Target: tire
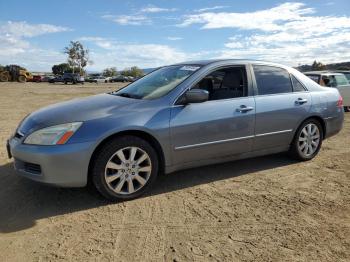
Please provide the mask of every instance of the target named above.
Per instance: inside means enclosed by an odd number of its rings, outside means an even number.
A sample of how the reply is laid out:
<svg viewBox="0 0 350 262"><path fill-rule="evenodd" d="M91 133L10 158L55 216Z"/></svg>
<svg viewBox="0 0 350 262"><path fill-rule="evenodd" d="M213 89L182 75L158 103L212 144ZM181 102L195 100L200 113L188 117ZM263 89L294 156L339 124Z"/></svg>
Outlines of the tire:
<svg viewBox="0 0 350 262"><path fill-rule="evenodd" d="M114 139L103 146L96 155L93 160L90 172L91 179L98 192L106 198L113 201L120 200L129 200L134 199L140 196L150 189L158 176L159 164L158 156L155 150L147 141L135 136L123 136ZM133 158L131 153L134 147L136 150ZM125 161L121 161L120 155L124 155ZM146 158L142 162L141 160L146 156ZM136 162L141 161L140 163Z"/></svg>
<svg viewBox="0 0 350 262"><path fill-rule="evenodd" d="M346 112L350 112L350 106L344 106L344 111Z"/></svg>
<svg viewBox="0 0 350 262"><path fill-rule="evenodd" d="M8 77L5 75L0 75L0 81L3 82L7 82L8 81Z"/></svg>
<svg viewBox="0 0 350 262"><path fill-rule="evenodd" d="M22 75L21 74L18 78L18 82L23 83L27 82L26 81L26 77Z"/></svg>
<svg viewBox="0 0 350 262"><path fill-rule="evenodd" d="M67 85L67 81L64 81L64 84Z"/></svg>
<svg viewBox="0 0 350 262"><path fill-rule="evenodd" d="M296 133L290 148L289 152L292 157L297 160L303 161L307 161L313 159L318 153L322 145L323 135L323 130L322 126L318 120L314 119L308 119L301 124ZM308 130L311 125L311 134Z"/></svg>

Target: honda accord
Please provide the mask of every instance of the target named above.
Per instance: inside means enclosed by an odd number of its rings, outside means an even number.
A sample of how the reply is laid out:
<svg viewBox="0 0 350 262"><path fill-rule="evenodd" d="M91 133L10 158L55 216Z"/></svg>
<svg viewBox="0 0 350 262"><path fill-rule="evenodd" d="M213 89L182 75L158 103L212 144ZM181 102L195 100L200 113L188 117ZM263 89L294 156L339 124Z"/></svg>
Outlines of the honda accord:
<svg viewBox="0 0 350 262"><path fill-rule="evenodd" d="M344 116L342 98L337 89L323 87L313 81L293 68L273 63L245 60L211 60L190 62L161 67L133 83L117 91L74 100L49 106L28 115L19 125L7 145L9 156L14 158L14 167L18 174L39 182L64 187L84 187L89 180L103 196L112 200L131 199L139 196L149 189L160 173L168 173L183 169L239 159L283 152L288 152L293 157L302 161L310 160L318 154L323 140L339 132L342 128Z"/></svg>

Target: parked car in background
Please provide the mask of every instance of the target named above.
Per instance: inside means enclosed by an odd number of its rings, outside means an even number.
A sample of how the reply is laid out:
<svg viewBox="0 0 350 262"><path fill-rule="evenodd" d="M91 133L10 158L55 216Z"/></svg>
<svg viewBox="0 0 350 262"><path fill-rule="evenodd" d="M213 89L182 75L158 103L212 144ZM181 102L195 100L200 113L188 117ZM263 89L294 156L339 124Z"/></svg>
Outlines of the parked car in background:
<svg viewBox="0 0 350 262"><path fill-rule="evenodd" d="M348 80L350 83L350 71L338 70L337 70L333 72L340 73L341 73L345 75L345 76Z"/></svg>
<svg viewBox="0 0 350 262"><path fill-rule="evenodd" d="M106 77L102 76L96 76L93 78L96 82L97 83L107 83L108 81L108 79Z"/></svg>
<svg viewBox="0 0 350 262"><path fill-rule="evenodd" d="M80 83L83 84L84 82L84 78L79 75L81 74L73 73L64 73L63 78L64 85L65 84L71 83L74 84Z"/></svg>
<svg viewBox="0 0 350 262"><path fill-rule="evenodd" d="M41 82L48 82L52 79L56 77L52 76L44 76L43 78L42 76Z"/></svg>
<svg viewBox="0 0 350 262"><path fill-rule="evenodd" d="M7 144L8 154L14 158L14 166L18 174L39 182L67 187L84 187L90 180L101 194L110 199L117 200L135 198L147 191L155 181L159 173L168 173L187 168L288 151L292 157L302 161L312 160L319 152L323 140L337 134L342 128L344 117L342 99L337 89L322 87L295 69L274 63L246 60L209 60L177 64L160 68L131 84L117 91L61 103L44 108L30 114L20 124Z"/></svg>
<svg viewBox="0 0 350 262"><path fill-rule="evenodd" d="M44 78L40 75L33 75L32 82L42 82L42 78Z"/></svg>
<svg viewBox="0 0 350 262"><path fill-rule="evenodd" d="M305 72L304 74L317 83L322 86L337 88L343 98L344 109L346 112L350 112L350 85L349 81L343 73L339 73L324 71L313 71L311 72Z"/></svg>
<svg viewBox="0 0 350 262"><path fill-rule="evenodd" d="M119 75L118 76L112 77L110 81L113 82L128 82L130 81L128 77L127 76Z"/></svg>
<svg viewBox="0 0 350 262"><path fill-rule="evenodd" d="M97 80L94 78L90 76L89 76L85 78L85 82L92 83L97 83Z"/></svg>
<svg viewBox="0 0 350 262"><path fill-rule="evenodd" d="M62 83L63 81L63 76L57 76L52 78L51 78L47 81L50 83Z"/></svg>
<svg viewBox="0 0 350 262"><path fill-rule="evenodd" d="M128 82L134 82L135 80L135 78L131 76L127 76Z"/></svg>

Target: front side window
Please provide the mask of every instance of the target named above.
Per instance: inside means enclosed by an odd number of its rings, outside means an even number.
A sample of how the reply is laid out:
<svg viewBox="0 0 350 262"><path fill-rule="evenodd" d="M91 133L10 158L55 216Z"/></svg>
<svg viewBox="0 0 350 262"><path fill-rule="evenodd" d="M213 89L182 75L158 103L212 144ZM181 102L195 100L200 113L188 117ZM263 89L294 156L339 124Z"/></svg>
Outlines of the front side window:
<svg viewBox="0 0 350 262"><path fill-rule="evenodd" d="M222 68L211 73L204 77L201 81L196 84L193 88L203 89L209 92L209 100L217 100L235 98L247 96L247 77L245 67L241 66L236 66L234 67Z"/></svg>
<svg viewBox="0 0 350 262"><path fill-rule="evenodd" d="M288 93L293 91L290 77L289 73L284 69L270 66L260 65L253 65L259 95L277 94L282 93Z"/></svg>
<svg viewBox="0 0 350 262"><path fill-rule="evenodd" d="M150 73L144 77L118 91L112 94L131 98L140 99L154 99L162 97L168 93L181 83L201 67L197 65L175 65L161 68Z"/></svg>

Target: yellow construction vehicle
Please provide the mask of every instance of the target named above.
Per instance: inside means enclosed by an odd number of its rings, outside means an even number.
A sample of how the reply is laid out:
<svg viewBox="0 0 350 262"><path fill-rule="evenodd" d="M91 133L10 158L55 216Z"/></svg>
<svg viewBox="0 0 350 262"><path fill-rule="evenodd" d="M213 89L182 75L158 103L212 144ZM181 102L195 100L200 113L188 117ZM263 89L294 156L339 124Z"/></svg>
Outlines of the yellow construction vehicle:
<svg viewBox="0 0 350 262"><path fill-rule="evenodd" d="M21 67L17 65L7 65L9 66L1 67L0 68L0 81L4 82L11 81L17 81L23 83L27 81L31 81L33 78L32 74L24 68Z"/></svg>

